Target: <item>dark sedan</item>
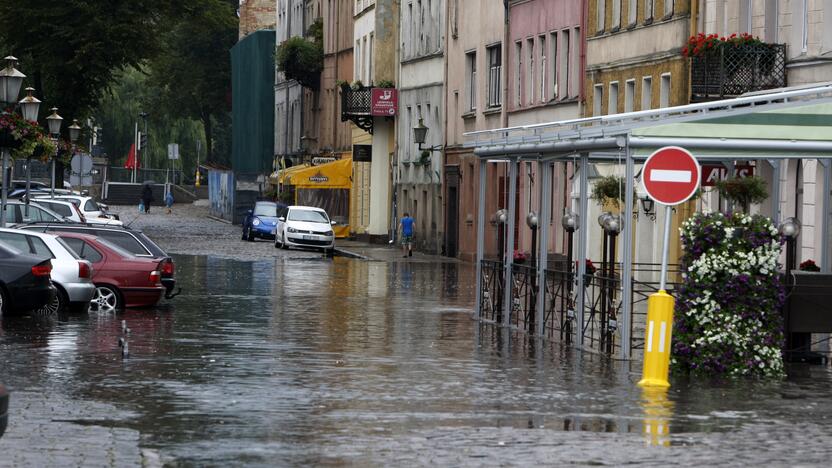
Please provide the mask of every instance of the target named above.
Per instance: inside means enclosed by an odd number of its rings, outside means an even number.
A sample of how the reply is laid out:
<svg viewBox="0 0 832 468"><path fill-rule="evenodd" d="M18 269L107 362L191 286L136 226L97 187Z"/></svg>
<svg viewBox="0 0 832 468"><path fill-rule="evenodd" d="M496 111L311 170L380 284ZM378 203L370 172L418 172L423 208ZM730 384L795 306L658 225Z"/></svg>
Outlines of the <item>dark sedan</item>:
<svg viewBox="0 0 832 468"><path fill-rule="evenodd" d="M29 311L39 309L51 301L56 292L51 283L51 261L47 258L26 254L0 243L0 315L5 315L11 313Z"/></svg>

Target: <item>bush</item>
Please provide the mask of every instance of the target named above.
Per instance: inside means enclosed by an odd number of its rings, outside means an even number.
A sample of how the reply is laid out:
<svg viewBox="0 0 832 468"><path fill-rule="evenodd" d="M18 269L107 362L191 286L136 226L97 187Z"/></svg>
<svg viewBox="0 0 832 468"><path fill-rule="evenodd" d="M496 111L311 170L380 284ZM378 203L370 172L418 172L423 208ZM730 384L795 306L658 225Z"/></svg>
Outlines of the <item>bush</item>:
<svg viewBox="0 0 832 468"><path fill-rule="evenodd" d="M284 73L287 79L294 79L303 86L315 90L320 87L320 76L323 69L324 58L322 44L318 42L313 42L300 37L292 37L278 46L275 58L278 70Z"/></svg>
<svg viewBox="0 0 832 468"><path fill-rule="evenodd" d="M776 228L768 218L737 213L727 216L721 213L698 214L683 223L681 238L684 250L681 265L683 282L677 293L672 356L672 364L676 370L697 374L714 375L780 377L784 375L781 347L784 340L781 308L785 299L785 292L780 280L778 260L781 248L780 236Z"/></svg>
<svg viewBox="0 0 832 468"><path fill-rule="evenodd" d="M602 177L594 184L591 197L594 201L603 206L607 202L613 203L617 208L625 199L625 192L626 184L624 178L611 175ZM635 195L633 199L635 200Z"/></svg>
<svg viewBox="0 0 832 468"><path fill-rule="evenodd" d="M722 181L718 181L716 185L719 192L723 197L734 203L739 204L743 212L748 212L751 204L756 203L760 203L768 198L768 194L765 181L761 178L756 176L741 178L734 178Z"/></svg>

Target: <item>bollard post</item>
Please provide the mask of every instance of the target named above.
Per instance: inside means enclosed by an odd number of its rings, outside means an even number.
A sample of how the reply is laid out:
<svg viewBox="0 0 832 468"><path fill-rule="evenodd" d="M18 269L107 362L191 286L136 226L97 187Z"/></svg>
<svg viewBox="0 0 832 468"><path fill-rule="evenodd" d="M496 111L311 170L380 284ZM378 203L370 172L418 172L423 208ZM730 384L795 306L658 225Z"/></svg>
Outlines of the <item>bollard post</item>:
<svg viewBox="0 0 832 468"><path fill-rule="evenodd" d="M643 378L637 385L645 387L669 387L668 377L670 360L673 314L675 302L674 298L663 289L648 297L648 311L643 364Z"/></svg>

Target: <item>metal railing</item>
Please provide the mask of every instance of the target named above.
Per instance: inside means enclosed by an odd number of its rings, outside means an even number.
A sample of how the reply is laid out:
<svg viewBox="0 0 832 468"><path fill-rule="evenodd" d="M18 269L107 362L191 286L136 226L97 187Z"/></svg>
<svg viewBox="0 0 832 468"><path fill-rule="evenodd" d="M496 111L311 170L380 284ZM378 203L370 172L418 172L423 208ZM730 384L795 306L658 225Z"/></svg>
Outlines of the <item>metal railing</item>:
<svg viewBox="0 0 832 468"><path fill-rule="evenodd" d="M738 46L727 46L719 48L716 52L691 57L691 101L698 102L737 96L749 92L786 87L786 44L746 44Z"/></svg>
<svg viewBox="0 0 832 468"><path fill-rule="evenodd" d="M599 274L585 275L583 288L584 300L583 323L578 324L579 315L576 310L577 288L576 273L563 261L545 270L545 283L542 289L544 296L542 316L544 338L572 344L577 338L577 330L582 330L584 346L607 355L613 355L620 352L623 296L620 272L609 278ZM503 324L504 300L511 300L510 314L506 322L511 328L531 334L536 334L537 298L537 274L533 266L512 265L511 291L506 291L503 284L504 264L498 261L482 260L480 319L488 323ZM641 263L633 265L632 295L630 320L631 352L643 350L647 300L659 288L658 273L661 265ZM679 284L669 281L666 287L669 294L674 295ZM669 272L671 279L678 274L678 265L669 265ZM621 265L617 263L618 273Z"/></svg>
<svg viewBox="0 0 832 468"><path fill-rule="evenodd" d="M359 87L355 89L346 84L341 86L341 121L351 121L360 128L372 134L373 124L373 118L371 115L371 93L372 87Z"/></svg>

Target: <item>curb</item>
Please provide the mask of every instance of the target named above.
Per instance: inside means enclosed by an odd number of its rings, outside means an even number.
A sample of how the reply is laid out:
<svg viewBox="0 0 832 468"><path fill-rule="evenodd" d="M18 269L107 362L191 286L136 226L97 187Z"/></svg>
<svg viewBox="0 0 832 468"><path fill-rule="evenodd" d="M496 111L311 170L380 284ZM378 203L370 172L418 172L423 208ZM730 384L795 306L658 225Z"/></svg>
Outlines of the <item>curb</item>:
<svg viewBox="0 0 832 468"><path fill-rule="evenodd" d="M360 254L346 250L335 247L335 255L350 258L365 260L370 260L370 258Z"/></svg>
<svg viewBox="0 0 832 468"><path fill-rule="evenodd" d="M227 224L232 225L234 224L230 221L220 218L210 215L208 215L207 218L216 221L221 222Z"/></svg>

